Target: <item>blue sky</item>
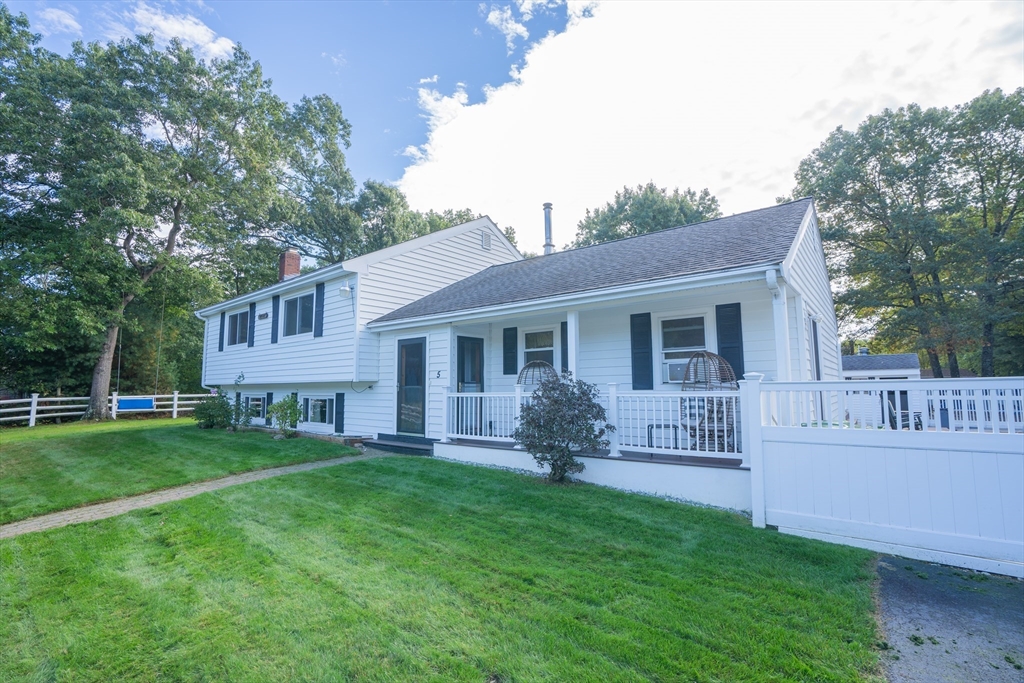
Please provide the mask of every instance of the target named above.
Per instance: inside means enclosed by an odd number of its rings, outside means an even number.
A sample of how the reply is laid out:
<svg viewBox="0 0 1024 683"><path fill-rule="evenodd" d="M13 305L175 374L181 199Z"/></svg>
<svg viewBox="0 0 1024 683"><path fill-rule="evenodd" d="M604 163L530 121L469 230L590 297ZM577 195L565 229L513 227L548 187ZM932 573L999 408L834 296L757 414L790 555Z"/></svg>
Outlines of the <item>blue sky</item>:
<svg viewBox="0 0 1024 683"><path fill-rule="evenodd" d="M619 189L652 181L665 188L709 188L726 215L770 205L793 189L796 166L839 125L852 130L870 114L916 102L923 106L956 106L996 87L1009 90L1024 86L1024 4L1018 0L986 2L707 2L552 0L496 0L488 2L220 2L137 0L110 2L33 1L8 3L15 12L26 12L48 48L66 54L73 40L106 40L142 31L164 41L175 35L207 57L225 54L238 42L260 61L279 95L292 102L304 94L326 93L338 100L354 128L348 162L356 178L394 181L416 209L470 208L516 230L521 247L538 252L542 243L542 203L553 202L555 244L568 244L586 211L608 202Z"/></svg>
<svg viewBox="0 0 1024 683"><path fill-rule="evenodd" d="M35 31L44 31L43 46L63 54L70 52L73 40L107 40L120 34L166 26L170 32L188 16L203 24L218 38L240 44L258 60L280 96L293 103L302 96L325 93L337 100L354 128L348 162L357 179L398 180L409 161L403 150L426 141L428 124L418 103L418 89L426 85L449 92L462 82L470 104L484 100L484 86L497 86L510 80L510 67L521 62L525 49L549 31L564 31L568 17L565 5L539 8L530 19L529 38L513 37L511 53L497 16L488 24L491 6L472 2L160 2L132 3L100 2L7 2L11 11L27 13Z"/></svg>

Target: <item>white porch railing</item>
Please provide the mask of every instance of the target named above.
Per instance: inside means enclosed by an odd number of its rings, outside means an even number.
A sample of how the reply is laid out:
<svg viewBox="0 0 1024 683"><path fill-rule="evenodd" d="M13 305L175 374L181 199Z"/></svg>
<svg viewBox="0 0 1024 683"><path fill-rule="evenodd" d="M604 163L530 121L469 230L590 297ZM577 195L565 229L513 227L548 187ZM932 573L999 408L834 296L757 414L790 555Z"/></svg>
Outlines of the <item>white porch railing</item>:
<svg viewBox="0 0 1024 683"><path fill-rule="evenodd" d="M43 397L33 393L30 398L18 399L0 400L0 423L15 422L27 422L29 427L34 427L39 420L82 417L89 406L89 397ZM177 391L167 395L120 396L115 392L110 395L108 406L115 420L118 412L170 412L173 418L177 418L180 413L192 411L196 403L209 394L181 394ZM128 408L118 407L121 401L142 401L143 403L125 404L146 407L134 407Z"/></svg>
<svg viewBox="0 0 1024 683"><path fill-rule="evenodd" d="M616 416L617 438L619 449L704 455L709 454L735 454L742 453L739 392L625 392L618 394Z"/></svg>
<svg viewBox="0 0 1024 683"><path fill-rule="evenodd" d="M616 426L616 432L609 434L612 455L617 455L622 449L681 455L685 454L704 455L737 454L742 452L739 392L617 392L615 384L600 393L600 401L606 408L609 423ZM461 439L509 442L518 423L520 407L530 401L530 393L521 390L515 393L449 393L446 399L446 439Z"/></svg>
<svg viewBox="0 0 1024 683"><path fill-rule="evenodd" d="M762 383L762 425L767 426L808 427L827 429L853 429L925 432L1024 433L1024 386L1019 378L986 378L986 379L862 381L816 382L780 382Z"/></svg>

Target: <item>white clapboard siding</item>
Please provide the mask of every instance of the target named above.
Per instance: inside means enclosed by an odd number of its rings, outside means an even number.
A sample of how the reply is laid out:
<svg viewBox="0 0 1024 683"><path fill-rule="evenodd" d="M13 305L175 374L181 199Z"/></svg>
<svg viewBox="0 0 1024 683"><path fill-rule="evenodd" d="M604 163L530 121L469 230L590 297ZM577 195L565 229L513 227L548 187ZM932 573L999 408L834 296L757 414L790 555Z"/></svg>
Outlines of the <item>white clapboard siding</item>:
<svg viewBox="0 0 1024 683"><path fill-rule="evenodd" d="M795 243L785 264L787 277L792 286L788 303L791 344L791 361L794 380L812 378L812 345L810 317L818 316L819 345L823 380L841 379L841 360L839 354L837 323L830 283L817 224L812 212L808 212L807 223ZM803 311L797 305L796 292L801 295Z"/></svg>
<svg viewBox="0 0 1024 683"><path fill-rule="evenodd" d="M518 260L521 256L505 241L499 229L487 219L479 219L469 224L455 227L349 261L325 271L324 280L310 274L293 287L276 288L256 301L255 342L253 348L246 345L226 346L219 352L220 310L210 313L206 321L204 344L205 357L204 384L208 386L229 386L242 373L245 377L243 386L341 382L376 382L380 370L377 334L365 330L365 323L492 265ZM286 299L312 292L319 282L325 283L324 336L314 338L311 333L289 337L280 334L278 343L271 344L271 294L281 296L281 323ZM236 307L225 310L228 315L249 309L246 299ZM483 248L485 232L490 234L489 249ZM265 320L258 319L262 313L268 314Z"/></svg>
<svg viewBox="0 0 1024 683"><path fill-rule="evenodd" d="M481 228L455 234L451 237L394 256L372 264L360 278L362 288L359 299L360 321L360 378L374 378L380 370L383 358L378 358L377 334L363 329L365 325L375 319L491 266L519 260L519 254L507 247L505 241L492 234L489 250L482 247L482 231L500 232L491 224L482 224Z"/></svg>
<svg viewBox="0 0 1024 683"><path fill-rule="evenodd" d="M352 379L354 356L354 302L352 296L341 293L343 282L355 283L355 275L350 275L325 279L323 336L314 338L311 333L287 337L280 333L276 344L271 344L272 302L270 296L257 301L254 343L252 347L242 344L224 347L224 351L218 351L220 328L219 312L207 320L205 338L205 369L204 384L208 386L230 386L239 374L245 374L244 385L337 381ZM297 288L281 292L280 323L283 327L284 300L314 292L316 281L308 281ZM227 311L227 315L248 310L248 303ZM262 313L268 314L264 320L258 319Z"/></svg>

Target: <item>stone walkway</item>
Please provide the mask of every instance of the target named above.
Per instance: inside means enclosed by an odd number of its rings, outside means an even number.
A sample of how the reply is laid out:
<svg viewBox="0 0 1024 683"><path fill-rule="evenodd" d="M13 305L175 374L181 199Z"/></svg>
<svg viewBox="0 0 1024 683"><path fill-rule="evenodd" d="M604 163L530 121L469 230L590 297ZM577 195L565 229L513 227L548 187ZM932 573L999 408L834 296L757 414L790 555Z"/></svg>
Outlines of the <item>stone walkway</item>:
<svg viewBox="0 0 1024 683"><path fill-rule="evenodd" d="M303 472L337 465L393 455L389 453L368 449L363 455L329 459L249 472L207 481L188 484L102 503L93 504L9 523L0 527L0 539L10 538L24 534L62 527L67 525L100 520L120 515L135 510L184 499L228 487L299 472Z"/></svg>

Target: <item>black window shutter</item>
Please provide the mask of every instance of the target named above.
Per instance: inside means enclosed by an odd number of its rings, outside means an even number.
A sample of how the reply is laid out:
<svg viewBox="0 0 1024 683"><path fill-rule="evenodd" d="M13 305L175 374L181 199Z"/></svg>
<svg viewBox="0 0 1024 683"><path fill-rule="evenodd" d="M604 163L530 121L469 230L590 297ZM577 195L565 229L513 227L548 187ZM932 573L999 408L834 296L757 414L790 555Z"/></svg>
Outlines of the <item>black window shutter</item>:
<svg viewBox="0 0 1024 683"><path fill-rule="evenodd" d="M280 296L276 295L272 297L272 318L271 339L271 343L274 344L278 343L280 305Z"/></svg>
<svg viewBox="0 0 1024 683"><path fill-rule="evenodd" d="M503 375L516 375L518 372L518 350L517 346L518 336L517 327L503 328Z"/></svg>
<svg viewBox="0 0 1024 683"><path fill-rule="evenodd" d="M738 379L743 379L744 365L740 303L716 305L716 324L718 347L718 354L725 358L732 367Z"/></svg>
<svg viewBox="0 0 1024 683"><path fill-rule="evenodd" d="M234 410L234 414L236 422L240 421L243 415L242 410L242 401L240 392L236 392L235 395Z"/></svg>
<svg viewBox="0 0 1024 683"><path fill-rule="evenodd" d="M274 344L278 343L278 328L282 326L278 324L281 322L281 297L275 295L270 300L270 343Z"/></svg>
<svg viewBox="0 0 1024 683"><path fill-rule="evenodd" d="M651 313L632 314L630 320L631 342L632 374L632 390L648 390L653 389L653 362Z"/></svg>
<svg viewBox="0 0 1024 683"><path fill-rule="evenodd" d="M264 410L265 414L265 422L266 426L272 426L272 419L270 414L269 409L273 402L273 392L267 392L266 397L266 401Z"/></svg>
<svg viewBox="0 0 1024 683"><path fill-rule="evenodd" d="M225 323L226 313L221 311L220 318L220 325L219 338L218 351L223 352L224 350L225 327Z"/></svg>
<svg viewBox="0 0 1024 683"><path fill-rule="evenodd" d="M293 399L297 402L298 402L298 393L294 391L291 395ZM293 429L297 427L297 424L298 423L294 422L289 426Z"/></svg>
<svg viewBox="0 0 1024 683"><path fill-rule="evenodd" d="M256 305L253 301L249 306L248 335L248 339L247 343L248 347L254 347L256 312Z"/></svg>
<svg viewBox="0 0 1024 683"><path fill-rule="evenodd" d="M313 337L319 337L323 336L324 301L325 289L325 283L317 283L315 290L314 317Z"/></svg>
<svg viewBox="0 0 1024 683"><path fill-rule="evenodd" d="M334 432L340 434L344 434L344 407L345 393L336 393L334 407L335 411L334 418Z"/></svg>
<svg viewBox="0 0 1024 683"><path fill-rule="evenodd" d="M560 335L561 339L560 343L561 351L561 370L564 375L568 370L568 329L567 322L561 322L560 327Z"/></svg>

